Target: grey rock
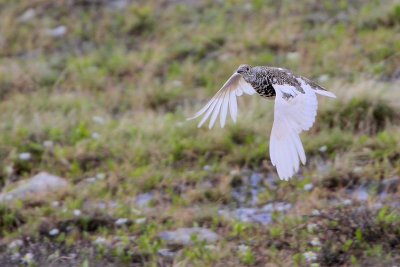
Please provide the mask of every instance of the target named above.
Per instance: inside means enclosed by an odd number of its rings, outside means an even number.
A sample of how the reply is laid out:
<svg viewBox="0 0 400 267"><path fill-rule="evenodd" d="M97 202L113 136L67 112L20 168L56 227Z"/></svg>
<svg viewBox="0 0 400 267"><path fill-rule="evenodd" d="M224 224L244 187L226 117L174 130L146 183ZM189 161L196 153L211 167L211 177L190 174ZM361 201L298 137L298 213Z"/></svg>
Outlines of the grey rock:
<svg viewBox="0 0 400 267"><path fill-rule="evenodd" d="M141 224L145 223L147 219L145 218L139 218L135 220L135 224Z"/></svg>
<svg viewBox="0 0 400 267"><path fill-rule="evenodd" d="M239 208L235 210L234 211L222 210L218 213L224 217L228 219L233 219L238 220L243 222L254 223L259 223L265 225L266 225L272 222L272 212L268 211L263 211L262 209L254 208Z"/></svg>
<svg viewBox="0 0 400 267"><path fill-rule="evenodd" d="M33 265L34 261L34 254L32 253L26 253L22 259L22 263L25 265L29 265L27 266Z"/></svg>
<svg viewBox="0 0 400 267"><path fill-rule="evenodd" d="M18 252L14 252L11 256L11 261L15 261L14 262L22 260L21 259L21 254Z"/></svg>
<svg viewBox="0 0 400 267"><path fill-rule="evenodd" d="M103 245L107 243L107 239L103 237L97 237L94 241L93 243L97 245Z"/></svg>
<svg viewBox="0 0 400 267"><path fill-rule="evenodd" d="M307 183L309 184L305 184L303 187L304 190L307 191L312 191L313 187L314 187L312 183Z"/></svg>
<svg viewBox="0 0 400 267"><path fill-rule="evenodd" d="M109 1L109 2L108 6L112 9L117 10L122 10L126 8L128 6L129 2L130 1L124 0L112 0L114 1Z"/></svg>
<svg viewBox="0 0 400 267"><path fill-rule="evenodd" d="M193 244L193 237L196 236L196 239L200 241L204 241L207 243L215 243L219 238L218 234L206 228L195 227L193 228L180 228L174 231L167 231L159 233L159 237L164 240L171 245L188 245Z"/></svg>
<svg viewBox="0 0 400 267"><path fill-rule="evenodd" d="M28 152L24 152L19 154L19 159L23 161L28 161L30 160L32 156L31 157L31 153Z"/></svg>
<svg viewBox="0 0 400 267"><path fill-rule="evenodd" d="M292 208L292 206L290 203L282 202L275 202L267 204L260 208L256 207L246 208L238 208L234 210L230 210L224 209L219 211L220 215L227 219L231 219L238 220L244 222L255 223L259 223L265 225L272 223L272 215L274 211L280 212L283 217L283 213Z"/></svg>
<svg viewBox="0 0 400 267"><path fill-rule="evenodd" d="M35 176L26 180L19 182L18 185L11 190L6 190L0 194L0 202L16 200L17 199L26 199L30 197L36 197L45 196L52 193L59 191L66 190L70 184L64 179L50 174L45 172L41 172Z"/></svg>
<svg viewBox="0 0 400 267"><path fill-rule="evenodd" d="M49 231L49 235L52 236L57 236L60 232L58 228L53 228L53 229Z"/></svg>
<svg viewBox="0 0 400 267"><path fill-rule="evenodd" d="M20 239L16 239L9 243L8 248L12 250L17 249L23 245L23 241Z"/></svg>
<svg viewBox="0 0 400 267"><path fill-rule="evenodd" d="M34 18L36 16L36 12L35 9L31 8L29 9L28 9L18 18L20 22L27 22Z"/></svg>
<svg viewBox="0 0 400 267"><path fill-rule="evenodd" d="M177 253L172 251L168 249L160 249L158 252L159 255L166 258L170 259L174 259L177 254Z"/></svg>
<svg viewBox="0 0 400 267"><path fill-rule="evenodd" d="M136 198L135 201L135 205L139 208L143 208L148 207L150 203L154 198L154 194L150 192L148 193L139 194Z"/></svg>
<svg viewBox="0 0 400 267"><path fill-rule="evenodd" d="M276 211L277 211L281 212L286 211L292 208L292 205L290 203L284 202L274 202L272 203L266 204L262 209L262 210L271 212Z"/></svg>
<svg viewBox="0 0 400 267"><path fill-rule="evenodd" d="M253 172L250 177L250 181L249 181L251 186L253 187L257 187L262 182L262 178L261 174L257 173L258 172Z"/></svg>
<svg viewBox="0 0 400 267"><path fill-rule="evenodd" d="M115 223L116 226L121 226L126 224L130 221L126 218L120 218L116 220Z"/></svg>
<svg viewBox="0 0 400 267"><path fill-rule="evenodd" d="M359 188L352 193L353 198L357 200L358 201L367 201L369 196L367 189L363 186L360 186Z"/></svg>
<svg viewBox="0 0 400 267"><path fill-rule="evenodd" d="M61 25L59 26L51 29L47 29L45 32L45 34L55 38L58 38L64 36L67 32L67 27L63 25Z"/></svg>

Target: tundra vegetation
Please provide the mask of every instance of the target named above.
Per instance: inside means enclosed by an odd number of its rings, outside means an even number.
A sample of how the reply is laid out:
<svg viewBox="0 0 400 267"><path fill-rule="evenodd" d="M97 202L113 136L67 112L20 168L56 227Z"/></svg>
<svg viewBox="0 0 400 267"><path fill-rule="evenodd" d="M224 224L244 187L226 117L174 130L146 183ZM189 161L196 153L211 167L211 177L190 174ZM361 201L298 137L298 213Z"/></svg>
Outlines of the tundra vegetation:
<svg viewBox="0 0 400 267"><path fill-rule="evenodd" d="M400 262L400 144L400 2L390 0L344 0L268 1L120 0L44 0L22 1L0 0L0 186L2 193L0 208L0 266L351 266L394 266ZM316 125L301 136L309 159L298 175L288 182L279 180L269 160L268 143L273 116L273 102L256 97L241 97L238 124L229 123L224 129L198 129L194 121L185 121L213 95L237 67L242 63L285 67L317 81L339 97L334 101L320 98ZM28 192L10 195L41 171L60 177L67 185L47 193L45 188L27 196Z"/></svg>

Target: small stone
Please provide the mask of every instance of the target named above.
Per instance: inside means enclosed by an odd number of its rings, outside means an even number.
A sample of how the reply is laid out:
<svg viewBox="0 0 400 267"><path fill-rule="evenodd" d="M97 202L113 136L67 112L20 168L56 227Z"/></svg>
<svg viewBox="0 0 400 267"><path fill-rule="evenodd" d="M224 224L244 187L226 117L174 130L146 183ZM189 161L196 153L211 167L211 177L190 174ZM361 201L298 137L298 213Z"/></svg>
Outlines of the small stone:
<svg viewBox="0 0 400 267"><path fill-rule="evenodd" d="M96 176L96 178L100 180L104 180L106 178L106 174L104 173L97 173Z"/></svg>
<svg viewBox="0 0 400 267"><path fill-rule="evenodd" d="M112 0L114 1L109 1L109 7L115 10L122 10L126 8L128 6L129 2L128 0Z"/></svg>
<svg viewBox="0 0 400 267"><path fill-rule="evenodd" d="M138 208L144 208L148 206L149 206L150 202L154 199L154 194L152 193L143 193L138 195L135 200L135 203Z"/></svg>
<svg viewBox="0 0 400 267"><path fill-rule="evenodd" d="M103 237L97 237L95 241L94 242L95 244L100 245L105 244L107 240Z"/></svg>
<svg viewBox="0 0 400 267"><path fill-rule="evenodd" d="M311 183L304 185L303 189L306 191L311 191L313 188L313 184Z"/></svg>
<svg viewBox="0 0 400 267"><path fill-rule="evenodd" d="M47 140L43 142L43 146L46 148L52 148L54 145L53 141Z"/></svg>
<svg viewBox="0 0 400 267"><path fill-rule="evenodd" d="M172 82L173 86L177 87L181 87L183 83L181 83L183 82L179 80L175 80L173 81Z"/></svg>
<svg viewBox="0 0 400 267"><path fill-rule="evenodd" d="M99 202L101 203L97 203L97 208L103 210L107 208L107 204L103 202Z"/></svg>
<svg viewBox="0 0 400 267"><path fill-rule="evenodd" d="M321 83L327 82L329 79L330 78L328 74L322 74L324 75L320 75L318 78L318 81Z"/></svg>
<svg viewBox="0 0 400 267"><path fill-rule="evenodd" d="M263 178L262 177L260 174L261 173L253 172L250 177L250 181L249 181L251 186L254 187L258 187L260 183L261 183Z"/></svg>
<svg viewBox="0 0 400 267"><path fill-rule="evenodd" d="M239 170L235 169L234 169L230 171L230 176L239 176L241 174Z"/></svg>
<svg viewBox="0 0 400 267"><path fill-rule="evenodd" d="M312 210L311 214L314 216L320 216L321 214L319 210L313 209L315 210Z"/></svg>
<svg viewBox="0 0 400 267"><path fill-rule="evenodd" d="M322 145L319 149L320 152L323 153L327 151L328 148L325 144L323 147Z"/></svg>
<svg viewBox="0 0 400 267"><path fill-rule="evenodd" d="M92 183L96 182L97 178L96 180L96 177L89 177L84 180L88 183Z"/></svg>
<svg viewBox="0 0 400 267"><path fill-rule="evenodd" d="M352 205L353 201L350 199L346 199L343 201L343 205L348 206Z"/></svg>
<svg viewBox="0 0 400 267"><path fill-rule="evenodd" d="M33 253L27 253L27 255L26 253L22 259L23 263L27 264L25 265L30 265L32 264L34 260L34 256Z"/></svg>
<svg viewBox="0 0 400 267"><path fill-rule="evenodd" d="M31 8L29 9L28 9L18 18L20 22L27 22L35 17L36 13L35 9Z"/></svg>
<svg viewBox="0 0 400 267"><path fill-rule="evenodd" d="M56 38L61 37L65 35L67 31L67 27L63 25L61 25L55 28L46 30L45 33L46 34L52 37Z"/></svg>
<svg viewBox="0 0 400 267"><path fill-rule="evenodd" d="M354 166L353 172L357 174L362 174L363 170L364 169L360 166L356 166L355 168Z"/></svg>
<svg viewBox="0 0 400 267"><path fill-rule="evenodd" d="M244 254L248 252L249 248L247 245L242 245L244 244L238 246L238 252L242 254Z"/></svg>
<svg viewBox="0 0 400 267"><path fill-rule="evenodd" d="M120 218L116 220L115 223L116 226L120 226L125 225L128 221L128 219L126 218Z"/></svg>
<svg viewBox="0 0 400 267"><path fill-rule="evenodd" d="M367 190L365 187L362 186L360 187L352 193L353 198L359 201L367 201L369 197Z"/></svg>
<svg viewBox="0 0 400 267"><path fill-rule="evenodd" d="M24 152L19 154L19 159L23 161L27 161L31 159L31 153L27 152Z"/></svg>
<svg viewBox="0 0 400 267"><path fill-rule="evenodd" d="M77 209L76 208L73 212L74 216L78 216L77 217L81 215L81 210Z"/></svg>
<svg viewBox="0 0 400 267"><path fill-rule="evenodd" d="M320 240L316 237L314 237L310 242L311 245L313 246L317 246L317 247L321 246Z"/></svg>
<svg viewBox="0 0 400 267"><path fill-rule="evenodd" d="M59 207L60 205L59 201L53 201L52 204L53 207Z"/></svg>
<svg viewBox="0 0 400 267"><path fill-rule="evenodd" d="M51 230L50 229L49 234L51 236L56 236L60 233L59 229L55 228Z"/></svg>
<svg viewBox="0 0 400 267"><path fill-rule="evenodd" d="M9 249L13 249L21 247L23 245L23 241L19 239L15 239L17 240L13 240L8 246Z"/></svg>
<svg viewBox="0 0 400 267"><path fill-rule="evenodd" d="M103 117L97 116L93 116L92 119L94 122L99 124L102 125L105 123L105 119Z"/></svg>
<svg viewBox="0 0 400 267"><path fill-rule="evenodd" d="M158 254L163 257L167 258L172 259L177 255L177 253L172 251L168 249L160 249L159 251L158 249Z"/></svg>
<svg viewBox="0 0 400 267"><path fill-rule="evenodd" d="M100 139L101 135L99 133L95 132L93 133L92 133L91 137L96 140Z"/></svg>
<svg viewBox="0 0 400 267"><path fill-rule="evenodd" d="M311 233L315 232L318 228L318 225L314 223L311 223L307 225L307 231Z"/></svg>
<svg viewBox="0 0 400 267"><path fill-rule="evenodd" d="M290 203L280 202L279 202L275 204L275 210L282 212L283 211L289 210L292 206Z"/></svg>
<svg viewBox="0 0 400 267"><path fill-rule="evenodd" d="M251 222L253 221L253 217L257 212L258 210L255 208L239 208L235 210L233 214L234 215L233 217L240 221L245 222ZM228 214L229 216L229 213Z"/></svg>
<svg viewBox="0 0 400 267"><path fill-rule="evenodd" d="M220 237L214 232L208 229L204 228L195 227L193 228L180 228L174 231L169 231L161 232L158 236L169 244L172 245L189 245L193 243L192 239L195 235L197 240L206 242L207 243L215 243Z"/></svg>
<svg viewBox="0 0 400 267"><path fill-rule="evenodd" d="M135 220L135 223L138 224L142 224L146 222L146 218L139 218Z"/></svg>
<svg viewBox="0 0 400 267"><path fill-rule="evenodd" d="M208 171L212 170L211 169L211 166L209 165L205 165L203 168L203 170Z"/></svg>
<svg viewBox="0 0 400 267"><path fill-rule="evenodd" d="M300 57L300 56L299 52L298 52L294 51L296 52L291 52L287 53L287 59L291 61L297 61Z"/></svg>
<svg viewBox="0 0 400 267"><path fill-rule="evenodd" d="M19 261L21 257L21 254L18 252L14 252L11 256L11 260L15 262L15 261Z"/></svg>
<svg viewBox="0 0 400 267"><path fill-rule="evenodd" d="M317 254L311 251L303 253L303 255L308 262L311 262L317 260Z"/></svg>

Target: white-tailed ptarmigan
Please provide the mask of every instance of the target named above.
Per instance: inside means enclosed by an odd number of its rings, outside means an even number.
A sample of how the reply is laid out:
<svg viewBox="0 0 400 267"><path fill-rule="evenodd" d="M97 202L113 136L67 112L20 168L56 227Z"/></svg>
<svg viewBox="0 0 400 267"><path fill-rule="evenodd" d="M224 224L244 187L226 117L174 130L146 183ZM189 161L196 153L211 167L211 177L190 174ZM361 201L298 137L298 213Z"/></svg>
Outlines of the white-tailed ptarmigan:
<svg viewBox="0 0 400 267"><path fill-rule="evenodd" d="M238 113L237 101L236 97L240 96L244 93L250 95L257 94L265 98L275 99L274 118L270 139L270 146L269 146L271 162L276 167L278 175L281 179L288 180L299 170L300 160L304 165L307 159L299 136L301 132L309 130L312 126L315 120L318 104L316 94L334 98L337 96L305 77L293 74L290 70L274 67L241 65L216 94L207 104L190 119L192 119L203 116L197 127L201 127L211 115L209 128L213 127L219 114L221 128L225 126L228 110L233 121L236 122Z"/></svg>

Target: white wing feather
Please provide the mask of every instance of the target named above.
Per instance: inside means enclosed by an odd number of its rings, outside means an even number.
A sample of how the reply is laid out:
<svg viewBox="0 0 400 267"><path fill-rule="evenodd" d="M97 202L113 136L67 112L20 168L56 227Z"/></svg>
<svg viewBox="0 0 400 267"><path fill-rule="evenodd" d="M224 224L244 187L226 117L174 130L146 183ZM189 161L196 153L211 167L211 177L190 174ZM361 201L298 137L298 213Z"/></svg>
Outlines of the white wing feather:
<svg viewBox="0 0 400 267"><path fill-rule="evenodd" d="M274 121L271 133L270 142L270 155L272 164L277 167L278 176L282 179L287 180L293 176L299 169L300 161L305 165L306 159L304 150L299 136L302 131L306 131L310 129L314 123L317 112L318 105L316 93L326 96L335 97L333 93L326 91L313 89L302 80L299 80L305 93L299 92L296 88L289 85L273 85L276 93L274 112Z"/></svg>
<svg viewBox="0 0 400 267"><path fill-rule="evenodd" d="M198 117L203 115L202 119L198 125L199 128L205 123L210 116L209 128L211 129L214 125L219 114L220 117L220 124L223 129L225 125L228 112L228 108L232 119L235 123L237 120L238 109L237 106L237 101L236 97L240 96L244 93L250 95L254 94L255 92L251 85L247 83L239 73L234 73L217 93L205 106L192 117L188 120L194 119Z"/></svg>

